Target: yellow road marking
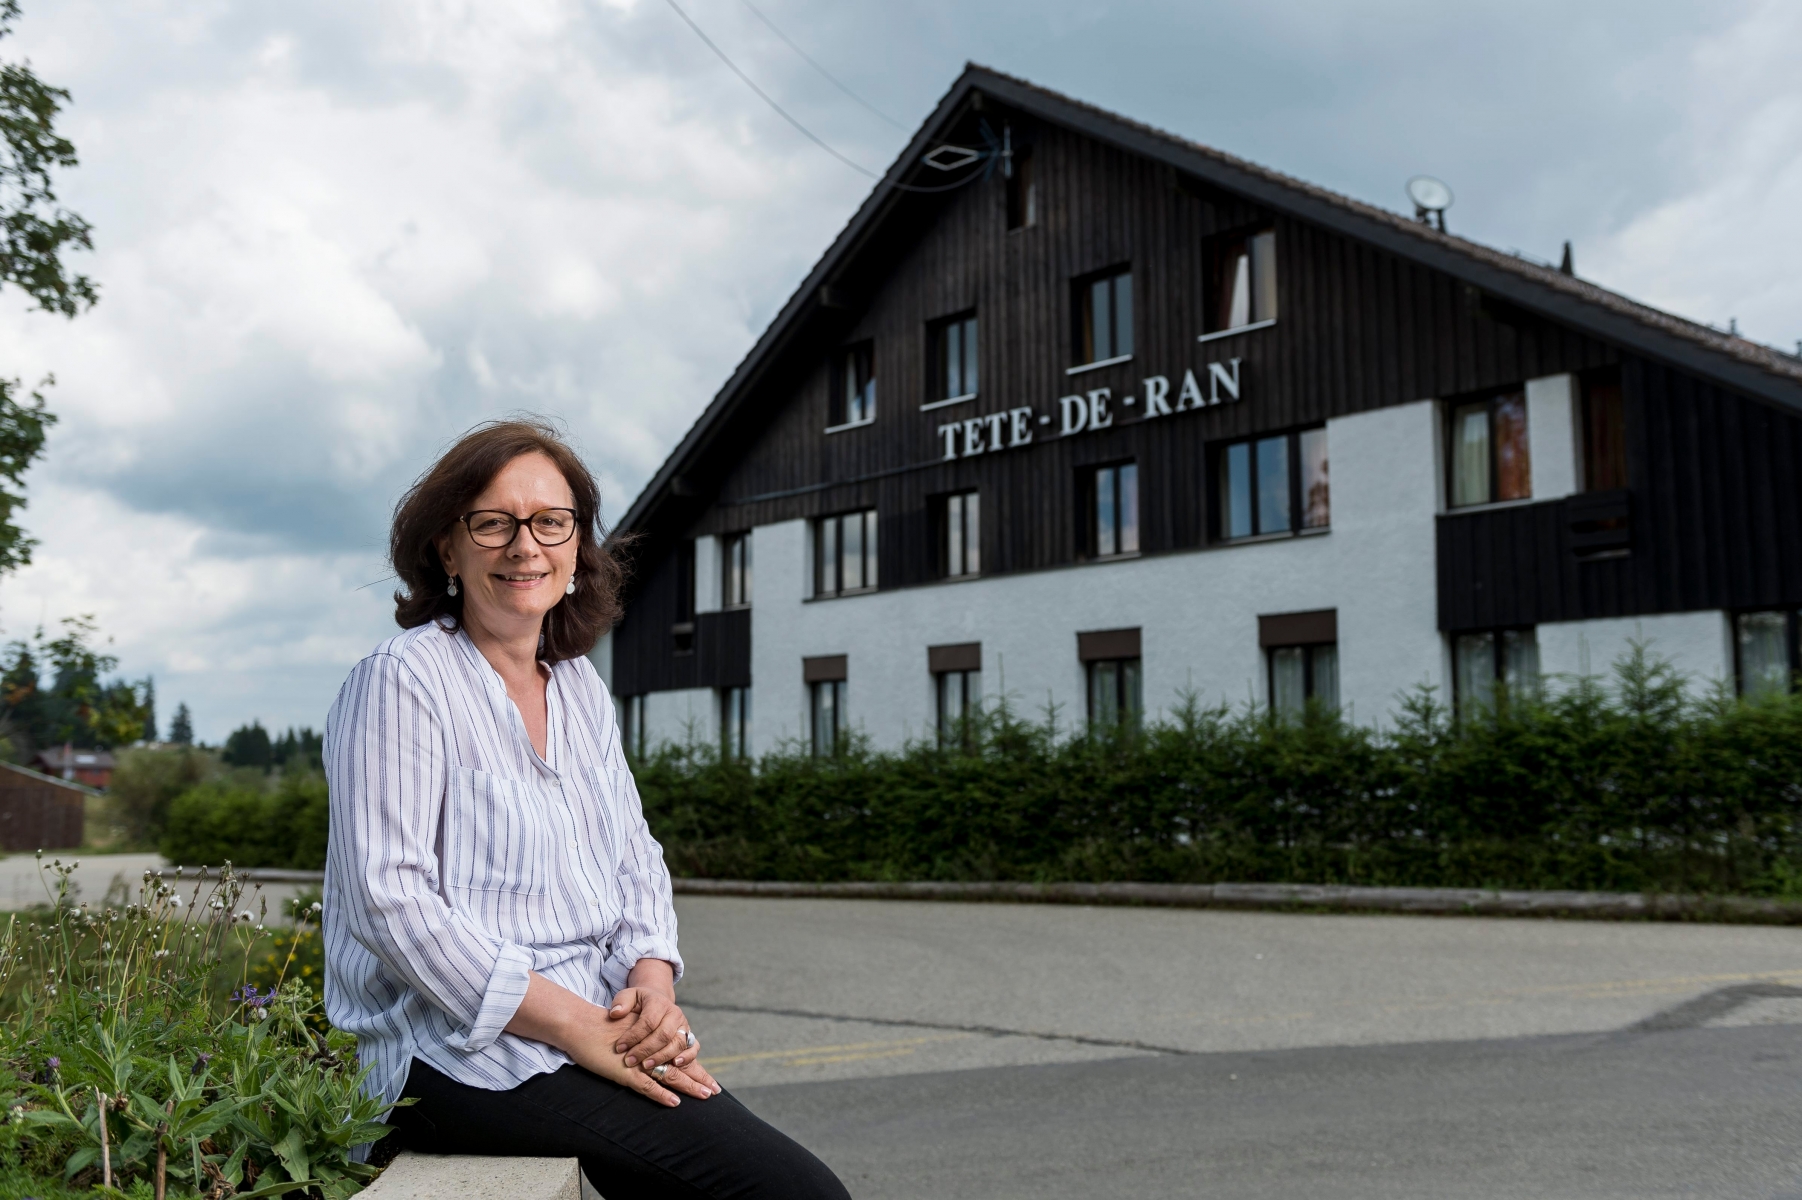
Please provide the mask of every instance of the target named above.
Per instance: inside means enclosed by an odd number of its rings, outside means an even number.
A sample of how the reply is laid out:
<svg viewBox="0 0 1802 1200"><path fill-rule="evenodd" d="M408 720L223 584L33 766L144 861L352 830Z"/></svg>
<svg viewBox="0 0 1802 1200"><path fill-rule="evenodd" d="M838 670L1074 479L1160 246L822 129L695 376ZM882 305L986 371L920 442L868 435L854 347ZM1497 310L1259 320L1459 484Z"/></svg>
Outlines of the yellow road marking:
<svg viewBox="0 0 1802 1200"><path fill-rule="evenodd" d="M824 1055L854 1055L866 1051L891 1051L896 1054L911 1053L916 1046L966 1038L974 1035L962 1032L953 1032L945 1034L915 1038L834 1045L809 1046L725 1056L703 1056L703 1064L710 1068L751 1061L779 1059L783 1060ZM843 1059L822 1059L818 1061L839 1061Z"/></svg>

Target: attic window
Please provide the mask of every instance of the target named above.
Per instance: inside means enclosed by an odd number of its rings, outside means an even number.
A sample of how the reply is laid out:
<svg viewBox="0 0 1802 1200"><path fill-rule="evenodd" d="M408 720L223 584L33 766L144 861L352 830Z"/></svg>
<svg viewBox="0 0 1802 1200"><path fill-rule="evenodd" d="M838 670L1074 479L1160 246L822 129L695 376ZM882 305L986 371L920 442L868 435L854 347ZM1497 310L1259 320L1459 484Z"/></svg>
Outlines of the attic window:
<svg viewBox="0 0 1802 1200"><path fill-rule="evenodd" d="M1277 300L1275 230L1265 229L1227 236L1218 242L1212 255L1212 307L1209 316L1209 333L1218 334L1264 325L1275 321Z"/></svg>
<svg viewBox="0 0 1802 1200"><path fill-rule="evenodd" d="M830 384L828 432L868 424L874 421L876 390L873 369L873 342L866 341L846 348L835 359Z"/></svg>

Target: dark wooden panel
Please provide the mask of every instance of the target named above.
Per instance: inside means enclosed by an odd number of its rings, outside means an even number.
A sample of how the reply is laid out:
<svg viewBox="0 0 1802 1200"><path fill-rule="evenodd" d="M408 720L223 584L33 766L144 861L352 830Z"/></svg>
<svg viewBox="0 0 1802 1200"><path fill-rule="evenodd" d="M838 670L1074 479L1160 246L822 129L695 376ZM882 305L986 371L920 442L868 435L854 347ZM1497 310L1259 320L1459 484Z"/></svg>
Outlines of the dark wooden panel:
<svg viewBox="0 0 1802 1200"><path fill-rule="evenodd" d="M1682 611L1799 606L1802 597L1802 419L1653 363L1630 358L1623 365L1630 487L1623 492L1596 493L1536 504L1445 515L1438 520L1439 625L1454 630ZM1624 518L1626 533L1617 546L1596 522Z"/></svg>
<svg viewBox="0 0 1802 1200"><path fill-rule="evenodd" d="M803 659L803 681L807 683L845 681L848 677L848 655L836 655L807 657Z"/></svg>
<svg viewBox="0 0 1802 1200"><path fill-rule="evenodd" d="M80 846L83 840L84 808L88 793L85 789L9 764L0 764L0 848L10 852L29 852L40 849L60 849Z"/></svg>
<svg viewBox="0 0 1802 1200"><path fill-rule="evenodd" d="M1312 611L1259 616L1259 646L1266 647L1337 643L1336 609Z"/></svg>
<svg viewBox="0 0 1802 1200"><path fill-rule="evenodd" d="M1079 660L1083 662L1141 657L1141 628L1135 627L1103 631L1081 632L1077 634Z"/></svg>
<svg viewBox="0 0 1802 1200"><path fill-rule="evenodd" d="M928 673L936 674L946 672L981 670L981 642L928 646Z"/></svg>

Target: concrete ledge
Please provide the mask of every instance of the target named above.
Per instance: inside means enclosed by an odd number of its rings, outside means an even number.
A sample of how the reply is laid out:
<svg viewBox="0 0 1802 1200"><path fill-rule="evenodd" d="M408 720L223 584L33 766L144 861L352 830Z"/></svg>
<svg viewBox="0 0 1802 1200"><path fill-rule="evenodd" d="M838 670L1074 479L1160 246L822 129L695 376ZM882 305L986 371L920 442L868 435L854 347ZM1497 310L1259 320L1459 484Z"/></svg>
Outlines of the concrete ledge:
<svg viewBox="0 0 1802 1200"><path fill-rule="evenodd" d="M890 899L1251 909L1352 911L1463 915L1551 916L1602 919L1635 919L1802 924L1802 902L1755 898L1567 891L1506 891L1477 889L1383 888L1289 884L1031 883L874 882L800 883L679 878L672 881L678 894L817 898Z"/></svg>
<svg viewBox="0 0 1802 1200"><path fill-rule="evenodd" d="M577 1200L601 1200L584 1176L576 1158L533 1158L425 1155L404 1150L360 1196L373 1200Z"/></svg>

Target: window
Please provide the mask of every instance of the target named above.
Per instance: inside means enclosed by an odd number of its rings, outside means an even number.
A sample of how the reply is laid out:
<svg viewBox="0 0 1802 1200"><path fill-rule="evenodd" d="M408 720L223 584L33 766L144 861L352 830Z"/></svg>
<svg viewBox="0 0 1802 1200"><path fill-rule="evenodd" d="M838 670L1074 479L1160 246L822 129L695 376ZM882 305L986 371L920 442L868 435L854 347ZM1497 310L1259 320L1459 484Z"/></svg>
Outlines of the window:
<svg viewBox="0 0 1802 1200"><path fill-rule="evenodd" d="M1583 384L1582 407L1583 463L1583 487L1589 491L1624 489L1627 485L1624 402L1618 370L1603 375L1584 379Z"/></svg>
<svg viewBox="0 0 1802 1200"><path fill-rule="evenodd" d="M980 571L980 493L971 491L944 497L940 544L942 576L949 578L978 575Z"/></svg>
<svg viewBox="0 0 1802 1200"><path fill-rule="evenodd" d="M672 624L672 652L676 655L688 655L694 652L696 598L695 587L695 542L691 539L681 542L676 553L676 603L675 618Z"/></svg>
<svg viewBox="0 0 1802 1200"><path fill-rule="evenodd" d="M933 390L929 397L929 404L945 403L973 398L978 390L978 329L976 315L968 314L938 323L931 328L932 366L929 374Z"/></svg>
<svg viewBox="0 0 1802 1200"><path fill-rule="evenodd" d="M639 694L618 698L622 745L624 752L632 758L642 757L645 749L645 695Z"/></svg>
<svg viewBox="0 0 1802 1200"><path fill-rule="evenodd" d="M1133 354L1133 321L1132 278L1130 270L1122 270L1079 282L1077 288L1078 335L1079 365L1125 359Z"/></svg>
<svg viewBox="0 0 1802 1200"><path fill-rule="evenodd" d="M1318 428L1231 444L1220 451L1220 532L1224 540L1324 529L1330 526L1329 466L1325 428Z"/></svg>
<svg viewBox="0 0 1802 1200"><path fill-rule="evenodd" d="M874 420L876 391L873 369L873 343L867 341L845 349L837 358L830 385L828 427L835 430L869 423Z"/></svg>
<svg viewBox="0 0 1802 1200"><path fill-rule="evenodd" d="M971 728L969 722L979 709L981 692L981 674L979 670L954 670L935 673L937 724L939 744L945 745L961 739L966 742L970 739Z"/></svg>
<svg viewBox="0 0 1802 1200"><path fill-rule="evenodd" d="M1498 682L1509 692L1517 695L1536 689L1539 677L1539 658L1535 632L1529 628L1458 634L1454 636L1454 702L1459 713L1465 715L1493 705Z"/></svg>
<svg viewBox="0 0 1802 1200"><path fill-rule="evenodd" d="M721 539L721 554L722 606L728 608L748 606L751 601L752 558L751 551L751 533L745 532L726 535Z"/></svg>
<svg viewBox="0 0 1802 1200"><path fill-rule="evenodd" d="M1310 700L1329 709L1337 709L1339 702L1336 608L1259 616L1259 643L1266 653L1271 713L1284 717L1301 715Z"/></svg>
<svg viewBox="0 0 1802 1200"><path fill-rule="evenodd" d="M1141 656L1142 641L1140 628L1129 628L1077 633L1078 656L1085 669L1089 721L1093 727L1138 726L1142 715Z"/></svg>
<svg viewBox="0 0 1802 1200"><path fill-rule="evenodd" d="M1288 717L1301 715L1310 699L1329 709L1338 709L1338 674L1336 644L1327 644L1272 647L1268 649L1270 701L1271 712Z"/></svg>
<svg viewBox="0 0 1802 1200"><path fill-rule="evenodd" d="M1140 546L1139 512L1136 464L1130 462L1094 469L1090 491L1093 499L1088 548L1096 558L1138 553Z"/></svg>
<svg viewBox="0 0 1802 1200"><path fill-rule="evenodd" d="M1269 229L1252 233L1229 236L1218 243L1213 262L1213 305L1209 322L1209 332L1225 332L1245 326L1273 321L1277 313L1275 232Z"/></svg>
<svg viewBox="0 0 1802 1200"><path fill-rule="evenodd" d="M748 731L751 708L750 687L729 687L719 689L721 748L723 757L736 760L748 757Z"/></svg>
<svg viewBox="0 0 1802 1200"><path fill-rule="evenodd" d="M877 586L877 528L876 513L873 509L822 518L816 522L814 544L814 595L831 596L873 589Z"/></svg>
<svg viewBox="0 0 1802 1200"><path fill-rule="evenodd" d="M1035 165L1030 147L1014 148L1009 162L1006 186L1006 214L1007 228L1012 231L1036 225L1038 200Z"/></svg>
<svg viewBox="0 0 1802 1200"><path fill-rule="evenodd" d="M1138 727L1142 714L1141 660L1132 658L1093 661L1087 664L1088 717L1091 725L1098 728L1121 726Z"/></svg>
<svg viewBox="0 0 1802 1200"><path fill-rule="evenodd" d="M1525 392L1511 391L1482 400L1453 406L1449 428L1450 506L1454 507L1531 498L1531 477Z"/></svg>
<svg viewBox="0 0 1802 1200"><path fill-rule="evenodd" d="M812 752L817 758L838 755L843 750L845 681L841 679L816 681L810 684L810 739Z"/></svg>
<svg viewBox="0 0 1802 1200"><path fill-rule="evenodd" d="M1798 669L1798 614L1794 611L1765 611L1739 614L1735 619L1735 651L1739 694L1749 699L1786 693L1794 688Z"/></svg>
<svg viewBox="0 0 1802 1200"><path fill-rule="evenodd" d="M934 686L936 721L939 743L944 746L956 738L968 739L972 731L967 722L979 710L981 691L981 643L971 642L928 647L928 667Z"/></svg>

